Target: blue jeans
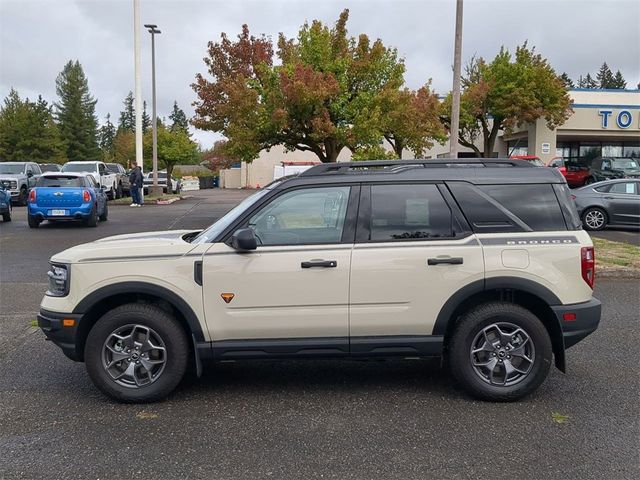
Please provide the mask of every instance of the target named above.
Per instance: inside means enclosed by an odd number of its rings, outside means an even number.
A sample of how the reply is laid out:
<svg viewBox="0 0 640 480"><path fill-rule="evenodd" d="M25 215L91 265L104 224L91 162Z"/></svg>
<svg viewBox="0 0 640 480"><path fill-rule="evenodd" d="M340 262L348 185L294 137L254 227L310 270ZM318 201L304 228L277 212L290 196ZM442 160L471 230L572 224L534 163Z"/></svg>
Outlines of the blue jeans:
<svg viewBox="0 0 640 480"><path fill-rule="evenodd" d="M140 204L141 200L140 189L132 186L131 189L132 204Z"/></svg>

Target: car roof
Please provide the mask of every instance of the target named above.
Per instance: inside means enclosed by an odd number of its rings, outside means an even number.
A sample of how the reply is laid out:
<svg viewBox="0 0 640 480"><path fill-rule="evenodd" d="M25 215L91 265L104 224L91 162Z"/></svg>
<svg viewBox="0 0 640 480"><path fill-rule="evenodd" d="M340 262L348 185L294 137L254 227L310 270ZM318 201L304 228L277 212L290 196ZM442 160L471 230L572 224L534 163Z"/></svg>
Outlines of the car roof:
<svg viewBox="0 0 640 480"><path fill-rule="evenodd" d="M535 167L529 161L517 159L505 159L484 158L480 159L428 159L381 161L324 163L311 168L273 187L280 188L296 185L332 183L355 183L359 182L380 183L418 181L464 181L476 184L492 184L515 183L525 184L536 183L566 183L565 179L556 169Z"/></svg>
<svg viewBox="0 0 640 480"><path fill-rule="evenodd" d="M65 163L72 164L84 164L99 163L103 163L100 161L70 161Z"/></svg>
<svg viewBox="0 0 640 480"><path fill-rule="evenodd" d="M21 161L19 162L0 162L1 164L8 165L17 165L29 163L34 163L36 162L28 161Z"/></svg>

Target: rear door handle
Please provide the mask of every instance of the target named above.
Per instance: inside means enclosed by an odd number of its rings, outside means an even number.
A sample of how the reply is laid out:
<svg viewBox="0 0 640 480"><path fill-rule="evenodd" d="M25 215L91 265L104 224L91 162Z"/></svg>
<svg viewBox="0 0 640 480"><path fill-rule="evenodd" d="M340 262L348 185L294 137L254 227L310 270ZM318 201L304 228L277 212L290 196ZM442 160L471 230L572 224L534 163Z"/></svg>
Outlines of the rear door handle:
<svg viewBox="0 0 640 480"><path fill-rule="evenodd" d="M429 266L430 265L449 264L458 265L463 264L463 258L461 257L451 257L447 258L429 258L427 262Z"/></svg>
<svg viewBox="0 0 640 480"><path fill-rule="evenodd" d="M333 260L313 260L309 261L301 262L301 268L317 268L315 267L324 268L333 268L337 267L337 261Z"/></svg>

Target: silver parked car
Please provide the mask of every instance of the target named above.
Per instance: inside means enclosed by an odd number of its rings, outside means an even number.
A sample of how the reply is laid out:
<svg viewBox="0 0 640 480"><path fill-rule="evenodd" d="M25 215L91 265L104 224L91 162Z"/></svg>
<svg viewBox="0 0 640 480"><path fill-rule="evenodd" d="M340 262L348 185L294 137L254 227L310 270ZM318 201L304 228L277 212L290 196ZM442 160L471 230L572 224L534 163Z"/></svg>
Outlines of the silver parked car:
<svg viewBox="0 0 640 480"><path fill-rule="evenodd" d="M572 197L575 201L578 212L582 220L583 226L586 230L601 230L608 225L640 225L640 180L632 179L617 179L594 183L572 191Z"/></svg>

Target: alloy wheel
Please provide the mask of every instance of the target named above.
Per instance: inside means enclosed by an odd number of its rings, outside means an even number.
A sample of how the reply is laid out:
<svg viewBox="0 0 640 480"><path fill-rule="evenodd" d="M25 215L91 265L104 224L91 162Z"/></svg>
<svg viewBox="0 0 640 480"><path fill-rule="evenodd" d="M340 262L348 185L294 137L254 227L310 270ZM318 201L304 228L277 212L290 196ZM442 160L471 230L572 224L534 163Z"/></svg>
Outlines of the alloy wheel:
<svg viewBox="0 0 640 480"><path fill-rule="evenodd" d="M526 331L517 325L505 322L492 324L482 329L475 337L471 345L470 358L474 372L486 383L496 386L511 386L521 382L528 376L532 369L535 361L535 348L530 336Z"/></svg>
<svg viewBox="0 0 640 480"><path fill-rule="evenodd" d="M606 221L605 216L603 212L599 210L590 210L585 214L584 219L585 223L589 228L594 229L599 229L603 227Z"/></svg>
<svg viewBox="0 0 640 480"><path fill-rule="evenodd" d="M131 324L120 327L109 335L104 343L102 353L102 366L116 384L129 388L140 388L154 383L162 374L166 365L167 356L165 344L156 331L143 325L135 324Z"/></svg>

